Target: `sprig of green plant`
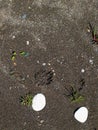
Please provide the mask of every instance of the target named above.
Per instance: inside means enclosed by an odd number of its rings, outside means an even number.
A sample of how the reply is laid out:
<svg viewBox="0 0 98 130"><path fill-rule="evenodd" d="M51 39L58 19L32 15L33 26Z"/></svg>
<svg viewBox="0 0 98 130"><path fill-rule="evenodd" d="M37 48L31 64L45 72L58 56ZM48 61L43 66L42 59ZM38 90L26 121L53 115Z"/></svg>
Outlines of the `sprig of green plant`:
<svg viewBox="0 0 98 130"><path fill-rule="evenodd" d="M22 51L21 50L20 55L25 57L29 56L29 53L24 51Z"/></svg>
<svg viewBox="0 0 98 130"><path fill-rule="evenodd" d="M97 30L94 26L94 39L95 41L97 37L98 39L98 35Z"/></svg>
<svg viewBox="0 0 98 130"><path fill-rule="evenodd" d="M21 96L20 99L20 103L23 105L27 106L31 106L32 105L32 101L33 97L32 94L29 93L24 96Z"/></svg>
<svg viewBox="0 0 98 130"><path fill-rule="evenodd" d="M75 96L74 100L72 96L70 99L72 103L76 103L77 102L78 103L85 100L84 96L81 95L77 93Z"/></svg>
<svg viewBox="0 0 98 130"><path fill-rule="evenodd" d="M68 98L69 96L69 100L70 99L72 103L84 101L85 100L84 96L81 95L77 89L76 90L74 86L72 86L68 89L69 88L65 88L65 89L67 93L68 94L63 94L66 95Z"/></svg>

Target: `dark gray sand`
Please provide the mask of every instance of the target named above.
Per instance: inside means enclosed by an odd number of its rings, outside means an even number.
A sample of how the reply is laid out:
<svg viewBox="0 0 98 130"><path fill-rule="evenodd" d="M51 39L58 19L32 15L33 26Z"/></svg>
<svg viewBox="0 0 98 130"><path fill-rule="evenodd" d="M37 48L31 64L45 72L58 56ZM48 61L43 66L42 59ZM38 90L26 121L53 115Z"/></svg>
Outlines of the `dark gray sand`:
<svg viewBox="0 0 98 130"><path fill-rule="evenodd" d="M92 35L87 28L89 22L98 29L98 0L0 0L0 130L98 130L98 45L91 43L92 39ZM20 96L24 95L30 91L33 95L40 92L45 94L47 100L47 104L44 110L36 113L31 107L24 106L20 104L19 100ZM69 86L74 85L78 90L81 86L80 79L84 79L85 82L80 93L85 97L85 100L78 103L71 103L68 97L64 96L65 90L65 85L68 89ZM88 120L83 124L76 121L73 116L73 112L80 106L85 106L88 108L89 112ZM52 78L51 76L51 80L48 84L47 77L50 76L46 74L50 71L54 72ZM13 62L11 59L13 51L17 52L16 53L15 59ZM26 52L28 55L22 57L19 53L22 51ZM35 79L36 72L38 75Z"/></svg>

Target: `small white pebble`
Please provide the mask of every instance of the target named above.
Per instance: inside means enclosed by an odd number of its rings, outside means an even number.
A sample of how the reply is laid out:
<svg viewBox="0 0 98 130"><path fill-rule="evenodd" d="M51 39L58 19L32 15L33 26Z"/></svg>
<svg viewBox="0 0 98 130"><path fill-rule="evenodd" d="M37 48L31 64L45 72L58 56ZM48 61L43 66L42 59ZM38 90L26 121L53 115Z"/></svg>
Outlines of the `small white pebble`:
<svg viewBox="0 0 98 130"><path fill-rule="evenodd" d="M58 58L57 60L58 64L60 61Z"/></svg>
<svg viewBox="0 0 98 130"><path fill-rule="evenodd" d="M54 77L56 74L57 73L53 73Z"/></svg>
<svg viewBox="0 0 98 130"><path fill-rule="evenodd" d="M54 68L51 68L52 72L56 72L52 69Z"/></svg>
<svg viewBox="0 0 98 130"><path fill-rule="evenodd" d="M31 9L30 5L28 8L29 9Z"/></svg>
<svg viewBox="0 0 98 130"><path fill-rule="evenodd" d="M46 63L41 64L44 66L46 66Z"/></svg>
<svg viewBox="0 0 98 130"><path fill-rule="evenodd" d="M40 38L36 39L39 41L40 41Z"/></svg>
<svg viewBox="0 0 98 130"><path fill-rule="evenodd" d="M27 123L25 121L23 125L25 126Z"/></svg>
<svg viewBox="0 0 98 130"><path fill-rule="evenodd" d="M48 63L49 66L52 64Z"/></svg>
<svg viewBox="0 0 98 130"><path fill-rule="evenodd" d="M12 38L15 39L15 36L13 34Z"/></svg>
<svg viewBox="0 0 98 130"><path fill-rule="evenodd" d="M89 61L90 64L93 64L93 60L91 58Z"/></svg>
<svg viewBox="0 0 98 130"><path fill-rule="evenodd" d="M26 41L26 44L29 45L31 43L28 41Z"/></svg>
<svg viewBox="0 0 98 130"><path fill-rule="evenodd" d="M86 71L83 69L81 69L81 72L84 73Z"/></svg>
<svg viewBox="0 0 98 130"><path fill-rule="evenodd" d="M27 75L27 78L29 78L29 75Z"/></svg>
<svg viewBox="0 0 98 130"><path fill-rule="evenodd" d="M87 32L90 32L90 29L87 29Z"/></svg>
<svg viewBox="0 0 98 130"><path fill-rule="evenodd" d="M39 118L41 116L36 116Z"/></svg>
<svg viewBox="0 0 98 130"><path fill-rule="evenodd" d="M45 120L41 120L40 123L42 124L44 121Z"/></svg>
<svg viewBox="0 0 98 130"><path fill-rule="evenodd" d="M25 85L22 85L22 88L26 88Z"/></svg>
<svg viewBox="0 0 98 130"><path fill-rule="evenodd" d="M40 63L38 59L37 61L38 65Z"/></svg>
<svg viewBox="0 0 98 130"><path fill-rule="evenodd" d="M12 88L13 87L9 87L10 91Z"/></svg>

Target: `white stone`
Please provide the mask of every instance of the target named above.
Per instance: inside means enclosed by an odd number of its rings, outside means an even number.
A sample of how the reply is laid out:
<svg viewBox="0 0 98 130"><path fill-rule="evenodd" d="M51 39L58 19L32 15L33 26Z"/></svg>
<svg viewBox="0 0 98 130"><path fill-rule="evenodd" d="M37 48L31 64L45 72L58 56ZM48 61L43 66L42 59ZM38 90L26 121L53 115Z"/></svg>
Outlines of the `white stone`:
<svg viewBox="0 0 98 130"><path fill-rule="evenodd" d="M81 72L84 73L86 71L83 69L81 69Z"/></svg>
<svg viewBox="0 0 98 130"><path fill-rule="evenodd" d="M87 32L90 32L90 29L87 29Z"/></svg>
<svg viewBox="0 0 98 130"><path fill-rule="evenodd" d="M38 65L40 62L38 59L37 61Z"/></svg>
<svg viewBox="0 0 98 130"><path fill-rule="evenodd" d="M88 117L88 109L85 107L80 107L74 114L74 118L81 123L87 122L86 121Z"/></svg>
<svg viewBox="0 0 98 130"><path fill-rule="evenodd" d="M93 64L93 60L91 58L89 61L90 64Z"/></svg>
<svg viewBox="0 0 98 130"><path fill-rule="evenodd" d="M29 9L31 9L30 5L28 8Z"/></svg>
<svg viewBox="0 0 98 130"><path fill-rule="evenodd" d="M29 41L26 41L26 44L29 45L30 44Z"/></svg>
<svg viewBox="0 0 98 130"><path fill-rule="evenodd" d="M49 66L52 64L48 63Z"/></svg>
<svg viewBox="0 0 98 130"><path fill-rule="evenodd" d="M44 66L46 66L46 63L41 64Z"/></svg>
<svg viewBox="0 0 98 130"><path fill-rule="evenodd" d="M44 121L45 120L41 120L40 123L43 123Z"/></svg>
<svg viewBox="0 0 98 130"><path fill-rule="evenodd" d="M40 41L40 38L36 39L39 41Z"/></svg>
<svg viewBox="0 0 98 130"><path fill-rule="evenodd" d="M34 111L39 111L43 110L46 105L46 100L45 95L41 94L43 93L40 93L36 94L32 100L32 107Z"/></svg>
<svg viewBox="0 0 98 130"><path fill-rule="evenodd" d="M13 34L12 38L15 39L15 36Z"/></svg>

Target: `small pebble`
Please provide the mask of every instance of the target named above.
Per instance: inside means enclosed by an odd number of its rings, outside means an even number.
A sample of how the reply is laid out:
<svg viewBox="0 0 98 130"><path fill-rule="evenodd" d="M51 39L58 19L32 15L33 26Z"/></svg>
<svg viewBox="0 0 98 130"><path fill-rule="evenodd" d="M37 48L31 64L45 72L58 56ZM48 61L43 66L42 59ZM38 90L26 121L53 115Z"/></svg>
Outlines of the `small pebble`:
<svg viewBox="0 0 98 130"><path fill-rule="evenodd" d="M15 36L12 36L13 39L15 39Z"/></svg>
<svg viewBox="0 0 98 130"><path fill-rule="evenodd" d="M58 64L60 61L58 58L57 60Z"/></svg>
<svg viewBox="0 0 98 130"><path fill-rule="evenodd" d="M49 66L52 64L48 63Z"/></svg>
<svg viewBox="0 0 98 130"><path fill-rule="evenodd" d="M57 73L53 73L54 77L56 74Z"/></svg>
<svg viewBox="0 0 98 130"><path fill-rule="evenodd" d="M28 78L31 76L27 75L27 79Z"/></svg>
<svg viewBox="0 0 98 130"><path fill-rule="evenodd" d="M39 41L40 41L40 38L36 39Z"/></svg>
<svg viewBox="0 0 98 130"><path fill-rule="evenodd" d="M28 123L24 122L24 126Z"/></svg>
<svg viewBox="0 0 98 130"><path fill-rule="evenodd" d="M38 59L37 61L38 65L40 63Z"/></svg>
<svg viewBox="0 0 98 130"><path fill-rule="evenodd" d="M83 69L81 69L81 72L84 73L86 71Z"/></svg>
<svg viewBox="0 0 98 130"><path fill-rule="evenodd" d="M45 120L41 120L40 123L42 124L44 121Z"/></svg>
<svg viewBox="0 0 98 130"><path fill-rule="evenodd" d="M86 31L90 33L90 29L86 29L88 30Z"/></svg>
<svg viewBox="0 0 98 130"><path fill-rule="evenodd" d="M26 41L26 45L29 45L31 43L28 41Z"/></svg>
<svg viewBox="0 0 98 130"><path fill-rule="evenodd" d="M64 79L61 79L62 82Z"/></svg>
<svg viewBox="0 0 98 130"><path fill-rule="evenodd" d="M90 64L93 64L93 60L91 58L89 61Z"/></svg>
<svg viewBox="0 0 98 130"><path fill-rule="evenodd" d="M46 66L46 63L41 64L44 66Z"/></svg>
<svg viewBox="0 0 98 130"><path fill-rule="evenodd" d="M17 66L16 62L14 62L13 65L16 66Z"/></svg>
<svg viewBox="0 0 98 130"><path fill-rule="evenodd" d="M36 116L39 118L41 116Z"/></svg>
<svg viewBox="0 0 98 130"><path fill-rule="evenodd" d="M51 68L52 72L56 72L52 69L54 68Z"/></svg>
<svg viewBox="0 0 98 130"><path fill-rule="evenodd" d="M30 5L28 8L29 9L31 9Z"/></svg>
<svg viewBox="0 0 98 130"><path fill-rule="evenodd" d="M13 87L9 87L10 91L12 88Z"/></svg>

